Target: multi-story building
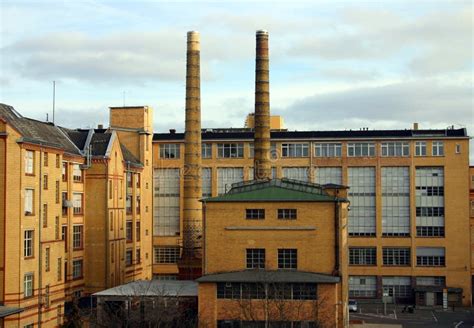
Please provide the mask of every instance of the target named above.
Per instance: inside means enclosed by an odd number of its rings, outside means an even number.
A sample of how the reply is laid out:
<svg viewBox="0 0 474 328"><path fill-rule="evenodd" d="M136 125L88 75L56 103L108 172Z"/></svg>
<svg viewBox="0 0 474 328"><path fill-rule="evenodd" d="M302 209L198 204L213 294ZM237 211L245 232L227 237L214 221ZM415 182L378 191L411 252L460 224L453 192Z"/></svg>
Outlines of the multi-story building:
<svg viewBox="0 0 474 328"><path fill-rule="evenodd" d="M276 325L287 327L348 327L348 271L347 222L348 206L347 191L344 186L320 185L289 179L273 179L269 180L256 180L234 185L228 193L203 200L203 276L197 280L199 284L199 322L201 327L263 327Z"/></svg>
<svg viewBox="0 0 474 328"><path fill-rule="evenodd" d="M144 181L152 171L141 160L151 161L151 154L132 153L119 138L116 130L68 130L47 122L42 122L23 117L10 106L1 104L0 109L0 300L5 307L22 308L23 312L4 318L5 327L32 327L40 323L47 327L60 325L63 321L64 309L72 299L131 280L150 277L150 261L148 248L140 245L150 245L151 211L140 202L140 197L151 199L151 186ZM136 140L141 140L151 133L147 125L140 129L128 126L130 134L137 134ZM130 196L134 209L126 214L126 204ZM132 240L127 240L129 221L133 224ZM136 116L149 110L144 107L139 109L130 109ZM130 188L123 183L127 177L135 180ZM109 213L116 211L113 230ZM141 250L146 254L142 261Z"/></svg>
<svg viewBox="0 0 474 328"><path fill-rule="evenodd" d="M469 139L465 129L419 130L416 124L413 129L398 130L316 131L286 131L279 128L271 133L272 151L272 175L275 179L284 177L323 184L332 183L349 186L350 211L349 216L349 292L351 298L381 299L384 291L397 302L409 301L421 304L434 305L442 303L443 291L448 291L450 304L471 304L471 266L468 199L469 181ZM182 214L184 135L171 129L169 133L154 134L154 218L153 239L154 255L153 276L159 279L176 279L182 241ZM253 129L204 129L202 133L202 197L218 196L228 191L233 183L253 179Z"/></svg>
<svg viewBox="0 0 474 328"><path fill-rule="evenodd" d="M473 304L474 302L474 166L470 166L469 170L470 192L469 196L470 198L469 204L470 210L470 223L471 245L471 273L472 277L471 281L472 287L472 292L471 296L473 300Z"/></svg>

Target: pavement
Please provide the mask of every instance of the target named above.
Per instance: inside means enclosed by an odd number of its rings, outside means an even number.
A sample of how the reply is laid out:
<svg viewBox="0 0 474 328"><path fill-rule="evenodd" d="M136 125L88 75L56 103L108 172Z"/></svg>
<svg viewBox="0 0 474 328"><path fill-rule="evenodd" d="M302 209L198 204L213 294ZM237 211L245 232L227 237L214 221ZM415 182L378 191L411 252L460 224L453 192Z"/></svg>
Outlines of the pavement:
<svg viewBox="0 0 474 328"><path fill-rule="evenodd" d="M386 325L397 325L406 328L425 328L432 327L439 328L443 327L458 328L474 328L474 308L459 308L444 310L440 308L416 308L414 313L403 312L404 305L387 305L387 310L384 314L383 304L359 304L359 308L357 313L353 312L350 313L350 320L359 321L363 321L364 323ZM372 324L367 326L373 327Z"/></svg>

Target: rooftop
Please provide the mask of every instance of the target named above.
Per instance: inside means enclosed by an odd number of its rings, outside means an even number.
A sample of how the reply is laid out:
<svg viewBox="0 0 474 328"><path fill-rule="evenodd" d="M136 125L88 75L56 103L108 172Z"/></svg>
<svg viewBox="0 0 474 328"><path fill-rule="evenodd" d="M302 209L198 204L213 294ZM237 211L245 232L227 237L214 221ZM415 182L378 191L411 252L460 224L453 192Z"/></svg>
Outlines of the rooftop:
<svg viewBox="0 0 474 328"><path fill-rule="evenodd" d="M300 139L304 140L319 139L363 139L408 138L468 138L466 129L463 128L459 129L450 128L448 129L431 129L415 130L411 129L399 130L349 130L327 131L271 131L271 138L276 140L280 139L285 140ZM202 141L211 140L253 140L254 136L252 129L238 129L231 128L227 129L202 129ZM184 140L184 133L154 133L153 141Z"/></svg>
<svg viewBox="0 0 474 328"><path fill-rule="evenodd" d="M0 318L2 318L6 317L10 315L17 314L22 312L25 311L21 308L14 307L0 306Z"/></svg>
<svg viewBox="0 0 474 328"><path fill-rule="evenodd" d="M169 280L168 281L162 280L139 280L104 290L93 294L95 296L121 296L125 297L132 296L170 296L193 297L197 297L198 293L198 286L197 282L188 280L175 280L177 281Z"/></svg>
<svg viewBox="0 0 474 328"><path fill-rule="evenodd" d="M261 180L246 181L233 184L231 189L225 194L215 197L202 199L203 202L250 202L282 201L289 202L325 202L346 201L346 199L334 197L329 195L324 191L324 187L318 184L285 178L281 179ZM343 185L339 187L345 188Z"/></svg>
<svg viewBox="0 0 474 328"><path fill-rule="evenodd" d="M292 270L263 270L255 269L253 270L246 270L231 272L220 273L205 275L195 281L200 283L205 282L250 282L273 283L338 283L341 277L325 274Z"/></svg>

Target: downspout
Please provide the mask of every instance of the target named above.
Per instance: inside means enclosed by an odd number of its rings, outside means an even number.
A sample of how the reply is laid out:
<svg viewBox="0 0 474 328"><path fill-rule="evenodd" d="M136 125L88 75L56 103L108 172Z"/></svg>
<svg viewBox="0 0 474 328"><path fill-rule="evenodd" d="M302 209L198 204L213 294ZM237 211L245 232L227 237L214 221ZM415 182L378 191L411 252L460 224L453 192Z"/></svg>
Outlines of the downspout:
<svg viewBox="0 0 474 328"><path fill-rule="evenodd" d="M202 202L202 251L202 262L203 266L202 275L204 275L206 271L207 273L206 253L206 203L204 199Z"/></svg>
<svg viewBox="0 0 474 328"><path fill-rule="evenodd" d="M111 192L109 189L109 161L106 161L105 165L106 171L106 182L105 180L106 188L105 207L106 225L104 230L105 234L105 238L104 240L106 244L105 247L105 254L106 270L104 280L105 284L105 288L109 288L107 282L109 278L110 274L110 256L109 252L110 252L109 248L110 246L109 235L110 219L108 205L109 196L109 192ZM113 283L114 282L111 282L111 288Z"/></svg>
<svg viewBox="0 0 474 328"><path fill-rule="evenodd" d="M39 221L38 224L38 245L39 243L38 252L38 327L41 328L42 314L42 241L41 243L42 227L43 223L42 222L43 217L42 202L42 191L43 187L42 182L42 166L43 150L44 149L40 148L39 157L39 186L38 201L39 205L38 216ZM34 284L33 289L34 291Z"/></svg>
<svg viewBox="0 0 474 328"><path fill-rule="evenodd" d="M340 239L339 235L340 223L339 225L340 214L339 212L340 200L337 198L334 204L335 204L335 220L334 224L335 230L335 264L334 268L333 275L340 275L339 268L340 270L340 264L339 245Z"/></svg>
<svg viewBox="0 0 474 328"><path fill-rule="evenodd" d="M7 224L6 226L7 210L7 195L6 191L7 181L7 162L8 158L7 154L8 154L7 148L8 142L7 144L8 134L4 139L4 150L5 154L4 161L4 189L3 193L4 203L3 202L4 207L3 212L4 210L3 223L3 236L0 238L3 238L3 249L2 253L3 261L3 286L5 286L6 280L6 257L7 252L6 247L7 249L6 242L6 230ZM22 186L21 178L23 174L20 167L20 186ZM2 296L1 294L1 298L4 302L5 298L5 289ZM22 211L21 204L19 213L24 213L24 207ZM19 205L21 202L21 194L22 190L20 190L20 200ZM20 150L20 158L22 158L21 153L21 147ZM24 168L24 164L19 166ZM19 250L21 250L21 241Z"/></svg>

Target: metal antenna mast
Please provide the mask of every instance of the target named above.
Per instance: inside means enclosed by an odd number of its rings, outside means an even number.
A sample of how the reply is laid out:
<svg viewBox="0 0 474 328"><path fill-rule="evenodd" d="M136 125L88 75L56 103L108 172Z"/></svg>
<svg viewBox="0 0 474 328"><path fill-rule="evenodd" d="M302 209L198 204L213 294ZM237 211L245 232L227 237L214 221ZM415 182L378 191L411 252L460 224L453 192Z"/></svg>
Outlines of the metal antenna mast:
<svg viewBox="0 0 474 328"><path fill-rule="evenodd" d="M55 123L55 81L53 81L53 114L52 121L54 125Z"/></svg>

